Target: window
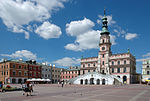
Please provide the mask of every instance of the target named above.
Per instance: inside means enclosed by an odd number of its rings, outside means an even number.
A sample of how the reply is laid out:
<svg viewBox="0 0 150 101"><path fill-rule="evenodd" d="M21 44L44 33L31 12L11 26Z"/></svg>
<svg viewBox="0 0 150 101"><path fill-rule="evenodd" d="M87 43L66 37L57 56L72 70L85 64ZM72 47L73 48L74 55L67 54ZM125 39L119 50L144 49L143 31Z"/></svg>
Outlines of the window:
<svg viewBox="0 0 150 101"><path fill-rule="evenodd" d="M126 64L126 60L124 60L124 64Z"/></svg>
<svg viewBox="0 0 150 101"><path fill-rule="evenodd" d="M118 67L117 72L120 73L120 68L119 69Z"/></svg>
<svg viewBox="0 0 150 101"><path fill-rule="evenodd" d="M90 70L87 71L90 72Z"/></svg>
<svg viewBox="0 0 150 101"><path fill-rule="evenodd" d="M83 74L85 74L85 71L83 69Z"/></svg>
<svg viewBox="0 0 150 101"><path fill-rule="evenodd" d="M148 74L150 74L148 70L147 73Z"/></svg>
<svg viewBox="0 0 150 101"><path fill-rule="evenodd" d="M47 69L46 70L47 72Z"/></svg>
<svg viewBox="0 0 150 101"><path fill-rule="evenodd" d="M114 68L112 68L112 73L114 73Z"/></svg>
<svg viewBox="0 0 150 101"><path fill-rule="evenodd" d="M18 72L19 76L21 76L21 71Z"/></svg>
<svg viewBox="0 0 150 101"><path fill-rule="evenodd" d="M112 61L112 65L114 65L114 61Z"/></svg>
<svg viewBox="0 0 150 101"><path fill-rule="evenodd" d="M95 68L95 63L93 65Z"/></svg>
<svg viewBox="0 0 150 101"><path fill-rule="evenodd" d="M57 72L57 70L54 71Z"/></svg>
<svg viewBox="0 0 150 101"><path fill-rule="evenodd" d="M149 68L149 66L146 67Z"/></svg>
<svg viewBox="0 0 150 101"><path fill-rule="evenodd" d="M126 68L125 66L123 72L125 73L126 72Z"/></svg>
<svg viewBox="0 0 150 101"><path fill-rule="evenodd" d="M19 65L19 69L21 69L21 65Z"/></svg>
<svg viewBox="0 0 150 101"><path fill-rule="evenodd" d="M106 41L103 39L102 42L103 43Z"/></svg>
<svg viewBox="0 0 150 101"><path fill-rule="evenodd" d="M72 77L73 79L73 76Z"/></svg>
<svg viewBox="0 0 150 101"><path fill-rule="evenodd" d="M83 67L85 67L85 64L83 64Z"/></svg>
<svg viewBox="0 0 150 101"><path fill-rule="evenodd" d="M15 70L14 72L13 70L13 76L17 75L16 74Z"/></svg>
<svg viewBox="0 0 150 101"><path fill-rule="evenodd" d="M47 74L45 74L45 77L47 77Z"/></svg>
<svg viewBox="0 0 150 101"><path fill-rule="evenodd" d="M95 70L92 71L95 72Z"/></svg>
<svg viewBox="0 0 150 101"><path fill-rule="evenodd" d="M102 56L104 59L104 54Z"/></svg>
<svg viewBox="0 0 150 101"><path fill-rule="evenodd" d="M27 72L24 72L24 76L27 76Z"/></svg>
<svg viewBox="0 0 150 101"><path fill-rule="evenodd" d="M120 61L118 61L118 65L120 65Z"/></svg>
<svg viewBox="0 0 150 101"><path fill-rule="evenodd" d="M27 69L25 65L24 68L25 69Z"/></svg>
<svg viewBox="0 0 150 101"><path fill-rule="evenodd" d="M13 68L15 68L15 64L13 64Z"/></svg>
<svg viewBox="0 0 150 101"><path fill-rule="evenodd" d="M88 64L88 67L90 67L90 64Z"/></svg>
<svg viewBox="0 0 150 101"><path fill-rule="evenodd" d="M102 65L104 65L104 61L103 60Z"/></svg>
<svg viewBox="0 0 150 101"><path fill-rule="evenodd" d="M7 73L6 75L8 75L8 70Z"/></svg>

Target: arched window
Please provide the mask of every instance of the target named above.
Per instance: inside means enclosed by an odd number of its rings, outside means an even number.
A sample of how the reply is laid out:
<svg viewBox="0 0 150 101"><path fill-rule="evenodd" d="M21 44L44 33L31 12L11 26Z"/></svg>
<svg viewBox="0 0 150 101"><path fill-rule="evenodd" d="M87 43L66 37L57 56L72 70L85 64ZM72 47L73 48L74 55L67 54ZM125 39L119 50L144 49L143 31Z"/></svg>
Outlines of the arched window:
<svg viewBox="0 0 150 101"><path fill-rule="evenodd" d="M123 76L123 83L127 83L127 76Z"/></svg>
<svg viewBox="0 0 150 101"><path fill-rule="evenodd" d="M117 72L120 73L120 68L117 68Z"/></svg>
<svg viewBox="0 0 150 101"><path fill-rule="evenodd" d="M126 64L126 60L124 60L124 64Z"/></svg>
<svg viewBox="0 0 150 101"><path fill-rule="evenodd" d="M102 79L102 85L105 85L105 79Z"/></svg>
<svg viewBox="0 0 150 101"><path fill-rule="evenodd" d="M112 68L112 73L114 73L114 68Z"/></svg>
<svg viewBox="0 0 150 101"><path fill-rule="evenodd" d="M97 79L97 85L101 84L100 83L100 79Z"/></svg>
<svg viewBox="0 0 150 101"><path fill-rule="evenodd" d="M86 78L85 82L86 86L88 84L88 80Z"/></svg>
<svg viewBox="0 0 150 101"><path fill-rule="evenodd" d="M104 65L104 61L103 60L102 65Z"/></svg>
<svg viewBox="0 0 150 101"><path fill-rule="evenodd" d="M125 66L123 72L125 73L126 72L126 68Z"/></svg>
<svg viewBox="0 0 150 101"><path fill-rule="evenodd" d="M118 61L118 65L120 65L120 61Z"/></svg>
<svg viewBox="0 0 150 101"><path fill-rule="evenodd" d="M80 84L83 84L83 79L81 79L80 82Z"/></svg>

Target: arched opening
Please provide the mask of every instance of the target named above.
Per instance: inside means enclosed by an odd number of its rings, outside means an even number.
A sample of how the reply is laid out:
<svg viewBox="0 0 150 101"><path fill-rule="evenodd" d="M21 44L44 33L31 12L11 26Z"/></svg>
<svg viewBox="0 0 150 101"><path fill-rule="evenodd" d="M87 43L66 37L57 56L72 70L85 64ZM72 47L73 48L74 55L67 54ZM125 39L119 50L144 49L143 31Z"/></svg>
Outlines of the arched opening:
<svg viewBox="0 0 150 101"><path fill-rule="evenodd" d="M100 79L97 79L97 85L101 84L100 83Z"/></svg>
<svg viewBox="0 0 150 101"><path fill-rule="evenodd" d="M88 80L86 78L85 82L86 86L88 84Z"/></svg>
<svg viewBox="0 0 150 101"><path fill-rule="evenodd" d="M80 82L80 84L83 84L83 79L81 79Z"/></svg>
<svg viewBox="0 0 150 101"><path fill-rule="evenodd" d="M12 81L13 84L16 83L16 79L13 78Z"/></svg>
<svg viewBox="0 0 150 101"><path fill-rule="evenodd" d="M94 78L91 78L90 80L90 84L93 85L94 83Z"/></svg>
<svg viewBox="0 0 150 101"><path fill-rule="evenodd" d="M104 70L102 70L102 74L104 74Z"/></svg>
<svg viewBox="0 0 150 101"><path fill-rule="evenodd" d="M102 85L105 85L105 79L102 79Z"/></svg>
<svg viewBox="0 0 150 101"><path fill-rule="evenodd" d="M125 76L123 76L123 83L127 83L127 77Z"/></svg>
<svg viewBox="0 0 150 101"><path fill-rule="evenodd" d="M22 79L18 79L18 83L22 83Z"/></svg>
<svg viewBox="0 0 150 101"><path fill-rule="evenodd" d="M116 76L119 78L120 78L120 76Z"/></svg>
<svg viewBox="0 0 150 101"><path fill-rule="evenodd" d="M24 79L24 83L25 83L27 79Z"/></svg>

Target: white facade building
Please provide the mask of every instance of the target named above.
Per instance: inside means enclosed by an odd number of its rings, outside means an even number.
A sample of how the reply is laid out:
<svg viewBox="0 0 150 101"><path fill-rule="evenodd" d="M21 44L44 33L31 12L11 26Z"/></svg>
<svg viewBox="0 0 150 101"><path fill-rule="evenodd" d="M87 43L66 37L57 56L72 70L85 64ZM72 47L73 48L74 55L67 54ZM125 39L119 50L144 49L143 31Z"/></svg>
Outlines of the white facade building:
<svg viewBox="0 0 150 101"><path fill-rule="evenodd" d="M44 63L42 63L41 67L42 65L42 72L41 70L42 74L42 79L47 79L52 80L52 72L51 68L48 64Z"/></svg>

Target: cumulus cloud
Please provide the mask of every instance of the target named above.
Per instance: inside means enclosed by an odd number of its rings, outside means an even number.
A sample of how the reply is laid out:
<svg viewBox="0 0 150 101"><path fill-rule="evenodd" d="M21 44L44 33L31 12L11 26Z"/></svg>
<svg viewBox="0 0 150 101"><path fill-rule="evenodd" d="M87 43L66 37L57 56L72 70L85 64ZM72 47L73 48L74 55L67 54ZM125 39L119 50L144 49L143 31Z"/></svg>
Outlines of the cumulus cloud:
<svg viewBox="0 0 150 101"><path fill-rule="evenodd" d="M135 33L127 33L125 36L126 41L127 40L130 40L136 38L138 35Z"/></svg>
<svg viewBox="0 0 150 101"><path fill-rule="evenodd" d="M25 33L25 36L28 40L29 36L29 33L27 33L28 29L26 26L30 24L30 23L35 21L40 22L42 22L50 18L53 10L54 11L55 11L59 9L64 7L63 3L67 1L68 0L0 0L0 17L5 25L11 30L14 32L21 33ZM13 30L17 28L20 31Z"/></svg>
<svg viewBox="0 0 150 101"><path fill-rule="evenodd" d="M100 35L100 31L98 30L93 30L92 27L96 24L90 20L86 18L82 19L84 20L74 21L69 22L71 23L66 24L66 30L67 34L71 36L75 36L76 38L75 42L74 43L70 43L65 46L66 49L76 51L82 51L88 49L98 48L98 44Z"/></svg>
<svg viewBox="0 0 150 101"><path fill-rule="evenodd" d="M76 39L74 43L70 43L65 46L66 49L74 51L81 51L89 49L98 49L99 47L98 42L99 44L100 32L102 31L98 30L93 30L94 25L95 26L94 22L93 22L90 20L86 18L82 19L84 20L74 21L69 22L71 23L66 24L66 30L67 34L71 36L75 36L76 38ZM114 35L110 35L110 39L113 45L117 44L116 43L115 41L116 37Z"/></svg>
<svg viewBox="0 0 150 101"><path fill-rule="evenodd" d="M63 57L65 58L59 59L58 60L51 62L53 63L60 66L68 66L66 67L70 66L73 66L81 64L80 63L80 59L67 57Z"/></svg>
<svg viewBox="0 0 150 101"><path fill-rule="evenodd" d="M37 34L45 39L54 38L59 38L59 37L62 33L60 27L59 27L55 25L50 23L50 22L47 21L45 22L35 30L35 34L36 32Z"/></svg>
<svg viewBox="0 0 150 101"><path fill-rule="evenodd" d="M68 34L69 35L73 36L77 36L86 32L92 29L93 25L94 26L96 25L90 20L86 18L82 19L84 20L75 21L71 21L71 22L66 24L66 31Z"/></svg>
<svg viewBox="0 0 150 101"><path fill-rule="evenodd" d="M31 59L35 59L36 61L37 57L35 53L34 55L31 51L25 50L19 50L14 53L10 54L0 54L1 56L13 58L20 58Z"/></svg>
<svg viewBox="0 0 150 101"><path fill-rule="evenodd" d="M136 60L137 62L141 62L145 60L150 59L150 53L147 53L141 56L144 57Z"/></svg>

